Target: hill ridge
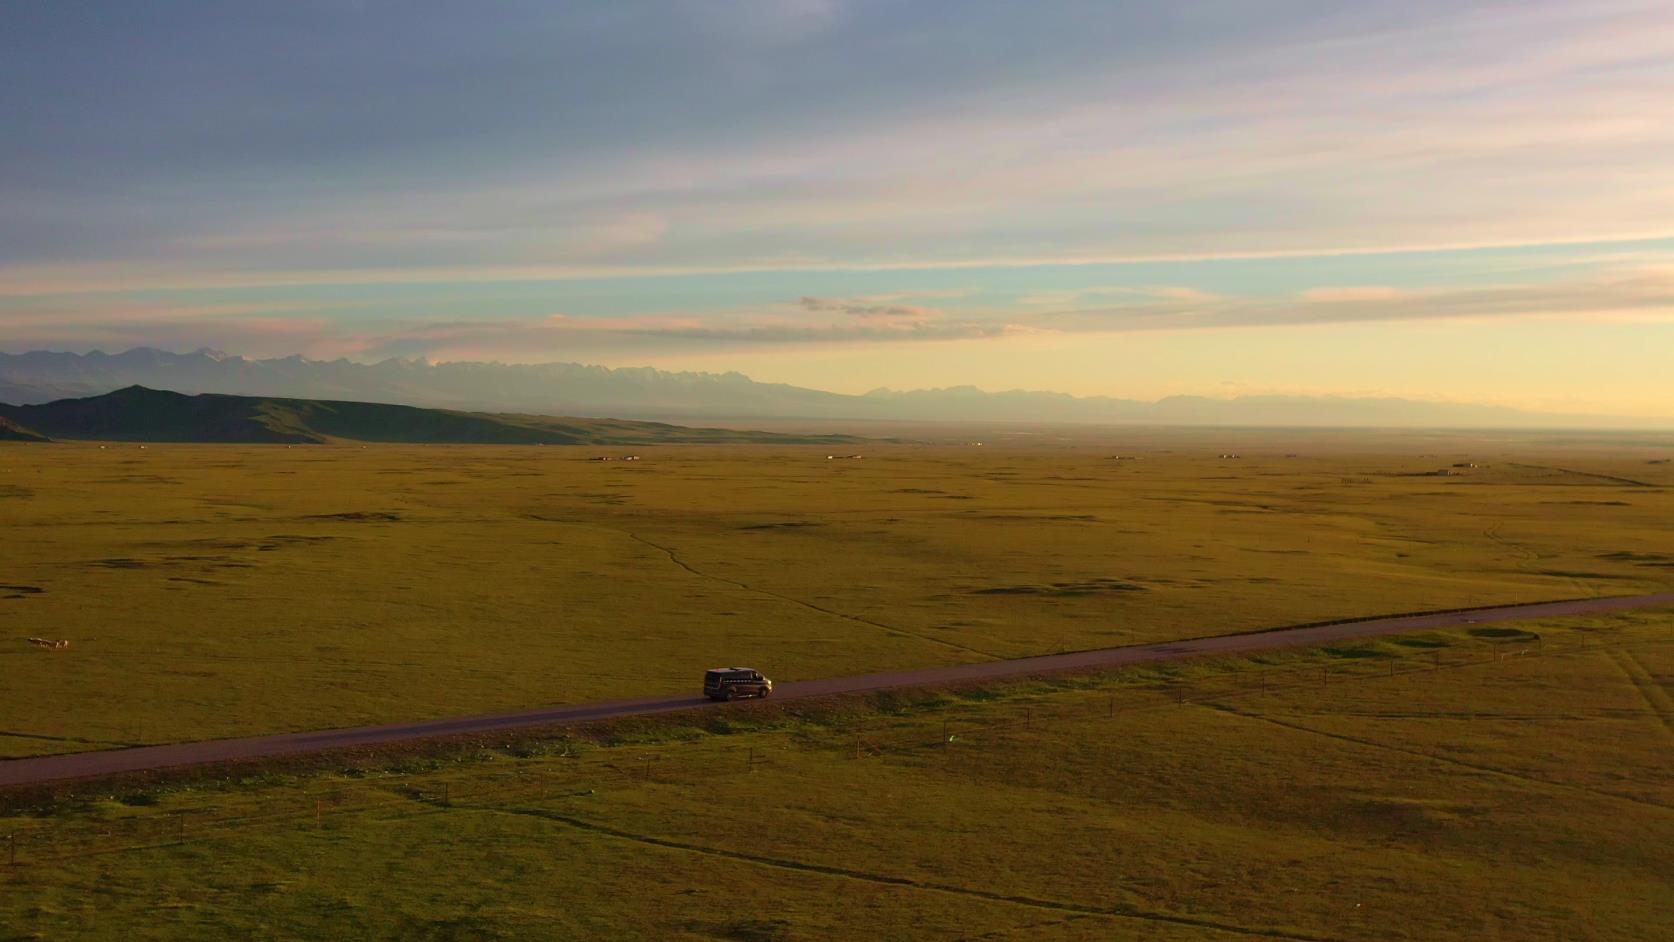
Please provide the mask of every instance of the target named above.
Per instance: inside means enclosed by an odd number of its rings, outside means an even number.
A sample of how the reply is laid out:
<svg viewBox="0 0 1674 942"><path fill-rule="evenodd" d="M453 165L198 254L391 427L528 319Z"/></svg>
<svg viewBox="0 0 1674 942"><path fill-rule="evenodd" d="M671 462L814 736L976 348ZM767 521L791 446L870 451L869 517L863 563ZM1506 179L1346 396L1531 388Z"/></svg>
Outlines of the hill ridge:
<svg viewBox="0 0 1674 942"><path fill-rule="evenodd" d="M457 411L387 403L205 393L193 395L132 384L106 394L31 405L0 404L0 423L20 431L19 440L34 440L26 435L76 440L267 444L320 444L338 441L377 443L610 445L696 443L837 443L857 441L853 436L829 435L809 436L717 428L700 428L645 421Z"/></svg>
<svg viewBox="0 0 1674 942"><path fill-rule="evenodd" d="M391 358L376 363L311 359L298 355L259 360L205 348L182 354L142 346L116 354L39 351L0 355L0 401L39 403L69 397L93 396L136 383L184 392L386 403L483 412L611 416L678 421L843 420L994 422L1048 424L1484 428L1671 428L1674 418L1546 414L1499 406L1385 396L1251 394L1227 398L1175 394L1152 401L1022 389L989 390L970 385L904 391L882 387L857 395L754 380L738 372L674 372L648 367L609 367L559 362L524 364Z"/></svg>

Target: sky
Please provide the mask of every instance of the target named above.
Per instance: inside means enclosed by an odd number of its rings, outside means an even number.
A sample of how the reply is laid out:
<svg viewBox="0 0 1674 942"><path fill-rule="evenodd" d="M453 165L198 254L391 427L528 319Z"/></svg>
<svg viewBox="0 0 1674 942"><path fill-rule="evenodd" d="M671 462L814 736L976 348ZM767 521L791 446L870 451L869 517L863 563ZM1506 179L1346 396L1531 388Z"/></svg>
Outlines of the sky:
<svg viewBox="0 0 1674 942"><path fill-rule="evenodd" d="M1589 413L1674 416L1674 7L1665 0L1170 0L995 0L625 0L603 3L292 0L282 3L0 3L0 350L217 347L241 355L576 362L722 371L846 392L968 384L1138 398L1263 393L1394 395Z"/></svg>

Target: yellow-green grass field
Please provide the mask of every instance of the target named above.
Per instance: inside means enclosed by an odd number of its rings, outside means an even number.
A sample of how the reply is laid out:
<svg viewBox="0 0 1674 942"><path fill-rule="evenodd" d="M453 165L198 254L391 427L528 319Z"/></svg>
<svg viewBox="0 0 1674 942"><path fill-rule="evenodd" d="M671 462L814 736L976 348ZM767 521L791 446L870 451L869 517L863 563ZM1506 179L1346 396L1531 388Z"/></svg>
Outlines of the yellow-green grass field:
<svg viewBox="0 0 1674 942"><path fill-rule="evenodd" d="M626 449L535 447L0 445L0 757L401 720L693 690L704 667L741 662L787 681L1210 634L1353 616L1655 590L1674 584L1674 448L1660 439L1219 431L1013 435L987 444L853 445L864 459L828 460L826 447L642 447L639 461L591 461ZM69 639L65 652L33 647L27 637Z"/></svg>
<svg viewBox="0 0 1674 942"><path fill-rule="evenodd" d="M374 768L88 796L44 814L0 816L0 835L22 834L15 866L0 853L0 939L194 939L319 937L454 939L880 940L1645 940L1665 938L1674 902L1674 615L1647 612L1392 638L1321 649L942 693L901 694L836 705L771 706L619 725L604 740L558 739L391 770Z"/></svg>

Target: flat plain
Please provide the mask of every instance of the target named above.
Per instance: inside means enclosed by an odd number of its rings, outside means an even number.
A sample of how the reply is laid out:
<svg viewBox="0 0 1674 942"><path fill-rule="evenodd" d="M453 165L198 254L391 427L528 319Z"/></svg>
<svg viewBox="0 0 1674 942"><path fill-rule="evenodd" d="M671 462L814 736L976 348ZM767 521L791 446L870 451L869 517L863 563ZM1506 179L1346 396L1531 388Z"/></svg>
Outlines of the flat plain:
<svg viewBox="0 0 1674 942"><path fill-rule="evenodd" d="M1635 613L1416 635L1263 656L967 690L886 696L816 708L749 704L692 717L406 762L157 789L123 787L27 814L0 815L0 833L16 834L17 863L0 862L0 937L26 939L324 937L453 939L898 940L1646 940L1663 938L1674 901L1674 701L1674 615Z"/></svg>
<svg viewBox="0 0 1674 942"><path fill-rule="evenodd" d="M1270 433L1200 430L1013 435L982 444L868 444L837 460L817 446L644 447L631 462L622 449L552 447L240 446L33 444L0 445L0 757L374 723L690 690L704 667L743 662L787 681L1161 640L1377 614L1659 590L1674 584L1674 450L1665 437L1568 438L1532 435ZM27 637L68 638L65 651L40 650Z"/></svg>

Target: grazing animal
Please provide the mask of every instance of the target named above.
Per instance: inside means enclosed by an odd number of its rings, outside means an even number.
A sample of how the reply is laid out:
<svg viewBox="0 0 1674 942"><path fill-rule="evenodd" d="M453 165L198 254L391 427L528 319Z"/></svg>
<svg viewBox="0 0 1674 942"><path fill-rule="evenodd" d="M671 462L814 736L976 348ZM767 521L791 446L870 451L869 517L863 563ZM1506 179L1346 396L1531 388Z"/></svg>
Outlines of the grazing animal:
<svg viewBox="0 0 1674 942"><path fill-rule="evenodd" d="M70 641L66 639L48 639L31 637L27 640L33 644L50 649L56 650L67 649L70 645Z"/></svg>

